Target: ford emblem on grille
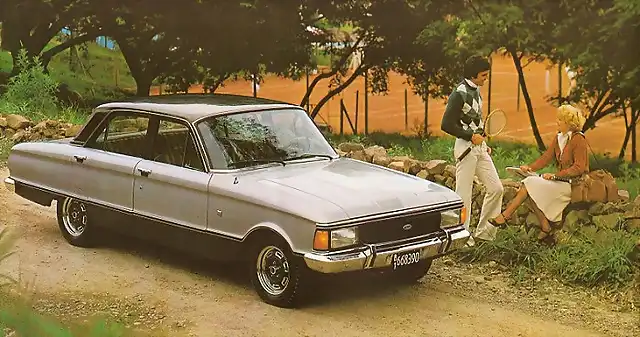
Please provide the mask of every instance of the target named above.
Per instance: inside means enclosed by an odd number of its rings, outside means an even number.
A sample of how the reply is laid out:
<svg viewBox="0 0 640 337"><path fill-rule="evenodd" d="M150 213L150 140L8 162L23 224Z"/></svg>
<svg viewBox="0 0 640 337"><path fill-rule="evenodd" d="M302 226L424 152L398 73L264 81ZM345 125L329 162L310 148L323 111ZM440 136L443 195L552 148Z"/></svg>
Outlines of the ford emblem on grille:
<svg viewBox="0 0 640 337"><path fill-rule="evenodd" d="M412 227L413 226L409 223L405 224L402 228L403 228L403 230L407 231L411 229Z"/></svg>

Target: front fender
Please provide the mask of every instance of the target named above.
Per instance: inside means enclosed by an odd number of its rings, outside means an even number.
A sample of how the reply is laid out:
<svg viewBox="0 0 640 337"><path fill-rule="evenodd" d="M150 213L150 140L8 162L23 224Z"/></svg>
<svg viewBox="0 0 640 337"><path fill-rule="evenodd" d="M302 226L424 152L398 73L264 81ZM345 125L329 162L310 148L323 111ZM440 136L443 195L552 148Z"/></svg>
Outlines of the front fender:
<svg viewBox="0 0 640 337"><path fill-rule="evenodd" d="M312 245L313 235L315 228L310 226L309 231L303 230L290 231L285 230L282 226L272 222L264 222L252 226L247 232L242 239L243 242L247 242L255 236L253 235L260 235L260 232L264 231L268 231L279 236L286 241L294 254L302 255L310 249L308 248Z"/></svg>

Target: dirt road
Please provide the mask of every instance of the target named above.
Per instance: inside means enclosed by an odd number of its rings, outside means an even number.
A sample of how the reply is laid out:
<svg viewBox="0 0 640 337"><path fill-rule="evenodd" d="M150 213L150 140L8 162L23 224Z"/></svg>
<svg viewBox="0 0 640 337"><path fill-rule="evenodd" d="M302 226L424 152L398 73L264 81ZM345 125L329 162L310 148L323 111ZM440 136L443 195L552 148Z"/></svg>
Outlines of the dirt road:
<svg viewBox="0 0 640 337"><path fill-rule="evenodd" d="M170 251L119 238L109 241L107 246L94 249L83 249L70 246L61 238L56 224L54 209L34 205L0 188L0 218L3 225L20 230L17 252L1 269L32 283L43 298L36 307L56 315L85 317L99 313L135 328L166 332L173 336L500 336L640 336L638 312L619 312L613 304L594 300L586 293L568 290L552 282L543 280L527 287L513 288L497 266L470 266L443 259L436 264L432 272L417 285L411 287L393 288L372 284L361 284L362 280L328 280L327 289L319 293L320 299L305 308L294 310L278 309L262 303L253 292L240 269L208 264ZM6 169L0 169L0 179L4 179L8 174Z"/></svg>

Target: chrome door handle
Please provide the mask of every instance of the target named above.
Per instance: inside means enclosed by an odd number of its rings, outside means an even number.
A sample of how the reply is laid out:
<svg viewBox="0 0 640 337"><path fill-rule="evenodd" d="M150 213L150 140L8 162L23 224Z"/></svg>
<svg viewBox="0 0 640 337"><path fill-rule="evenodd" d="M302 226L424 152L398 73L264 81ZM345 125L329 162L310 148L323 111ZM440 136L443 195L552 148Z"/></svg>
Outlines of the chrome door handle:
<svg viewBox="0 0 640 337"><path fill-rule="evenodd" d="M149 176L149 175L152 171L150 169L138 168L138 170L141 174L141 175L146 177Z"/></svg>
<svg viewBox="0 0 640 337"><path fill-rule="evenodd" d="M76 160L76 161L81 163L85 161L87 158L86 156L82 155L74 155L74 157Z"/></svg>

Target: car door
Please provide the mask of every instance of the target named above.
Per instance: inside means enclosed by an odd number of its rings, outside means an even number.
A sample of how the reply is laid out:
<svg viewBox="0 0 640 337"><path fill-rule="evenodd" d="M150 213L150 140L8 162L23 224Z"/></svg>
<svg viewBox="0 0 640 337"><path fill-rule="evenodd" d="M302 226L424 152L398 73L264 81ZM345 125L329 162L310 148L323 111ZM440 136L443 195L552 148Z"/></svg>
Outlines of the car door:
<svg viewBox="0 0 640 337"><path fill-rule="evenodd" d="M133 199L132 195L134 179L134 170L138 162L147 154L149 141L148 132L150 118L147 114L131 111L112 111L98 129L87 142L83 148L79 148L74 153L76 164L83 168L74 170L74 176L69 178L76 180L80 196L85 199L115 209L129 211L133 210Z"/></svg>
<svg viewBox="0 0 640 337"><path fill-rule="evenodd" d="M208 187L211 174L206 171L201 153L195 145L193 132L188 126L187 122L171 118L158 117L153 127L151 154L148 160L144 159L137 164L135 170L133 201L135 212L146 217L197 230L205 230L207 221Z"/></svg>

